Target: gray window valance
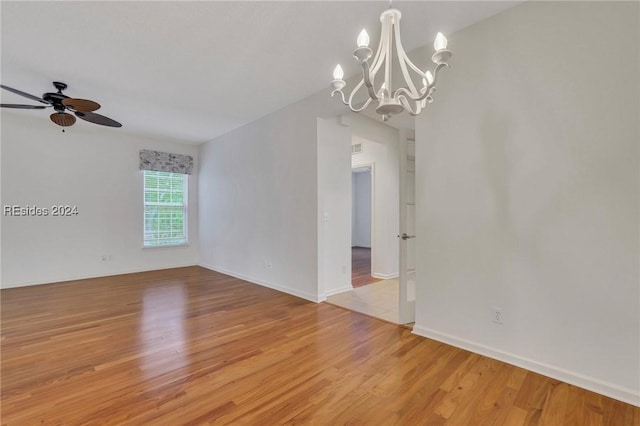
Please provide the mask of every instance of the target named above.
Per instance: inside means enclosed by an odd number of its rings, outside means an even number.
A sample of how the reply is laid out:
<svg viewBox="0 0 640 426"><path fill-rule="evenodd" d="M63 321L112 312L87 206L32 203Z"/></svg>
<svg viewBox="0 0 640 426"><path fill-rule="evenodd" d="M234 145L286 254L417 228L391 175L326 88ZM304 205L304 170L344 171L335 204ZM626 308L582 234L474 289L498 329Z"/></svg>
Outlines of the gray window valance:
<svg viewBox="0 0 640 426"><path fill-rule="evenodd" d="M192 173L193 165L193 157L186 155L168 153L149 150L140 150L140 170L148 170L166 172L185 174L189 175Z"/></svg>

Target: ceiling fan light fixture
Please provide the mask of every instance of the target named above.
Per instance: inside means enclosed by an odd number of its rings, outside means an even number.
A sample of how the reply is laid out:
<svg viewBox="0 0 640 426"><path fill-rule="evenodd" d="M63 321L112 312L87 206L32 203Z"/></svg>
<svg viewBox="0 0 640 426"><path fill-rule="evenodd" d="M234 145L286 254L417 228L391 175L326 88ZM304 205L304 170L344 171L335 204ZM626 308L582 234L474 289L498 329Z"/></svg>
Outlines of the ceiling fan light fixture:
<svg viewBox="0 0 640 426"><path fill-rule="evenodd" d="M67 113L61 112L57 112L50 115L50 119L56 124L64 127L71 126L76 122L76 118L72 115Z"/></svg>

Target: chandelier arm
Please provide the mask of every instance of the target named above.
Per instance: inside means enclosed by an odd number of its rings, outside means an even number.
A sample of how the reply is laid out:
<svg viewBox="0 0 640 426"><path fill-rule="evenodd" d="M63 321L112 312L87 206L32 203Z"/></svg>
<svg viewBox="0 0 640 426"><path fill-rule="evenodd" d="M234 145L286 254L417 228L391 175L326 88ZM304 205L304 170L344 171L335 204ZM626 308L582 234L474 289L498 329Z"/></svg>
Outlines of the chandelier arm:
<svg viewBox="0 0 640 426"><path fill-rule="evenodd" d="M336 89L331 92L331 97L332 97L337 93L339 93L341 97L341 101L346 105L348 105L350 104L346 101L345 96L342 90L340 89Z"/></svg>
<svg viewBox="0 0 640 426"><path fill-rule="evenodd" d="M364 80L361 80L355 87L351 92L349 96L348 102L345 104L349 105L349 107L353 109L351 106L353 103L353 99L358 90L363 86L364 82Z"/></svg>
<svg viewBox="0 0 640 426"><path fill-rule="evenodd" d="M408 56L404 50L402 48L401 55L404 59L415 72L419 75L423 77L425 73L412 62L408 57Z"/></svg>
<svg viewBox="0 0 640 426"><path fill-rule="evenodd" d="M441 63L436 65L433 73L434 79L432 83L427 86L425 91L419 96L415 96L408 90L404 87L399 88L393 92L393 97L402 95L406 96L412 100L417 102L425 99L430 96L435 89L437 78L439 71L444 67L449 65L445 63Z"/></svg>
<svg viewBox="0 0 640 426"><path fill-rule="evenodd" d="M377 47L376 53L372 62L372 66L371 66L373 74L375 74L381 66L384 55L382 51L383 41L382 37Z"/></svg>
<svg viewBox="0 0 640 426"><path fill-rule="evenodd" d="M349 100L350 101L346 101L344 93L341 89L336 89L331 92L331 96L333 96L337 93L339 93L343 104L347 105L351 111L356 112L360 112L364 110L364 109L368 107L372 100L371 98L367 99L361 108L354 108L352 105L352 99L354 91L351 96Z"/></svg>
<svg viewBox="0 0 640 426"><path fill-rule="evenodd" d="M442 68L447 67L449 67L450 66L446 63L440 63L436 65L433 72L433 82L428 86L435 87L438 77L439 72Z"/></svg>
<svg viewBox="0 0 640 426"><path fill-rule="evenodd" d="M362 79L350 94L348 102L345 102L353 112L360 112L364 110L374 99L370 97L365 101L364 105L360 108L354 108L353 105L353 99L355 95L356 92L361 88L364 83L364 79Z"/></svg>
<svg viewBox="0 0 640 426"><path fill-rule="evenodd" d="M373 100L377 100L379 99L375 92L375 90L371 81L370 77L369 66L369 65L366 61L362 63L363 71L363 81L368 91L369 95Z"/></svg>
<svg viewBox="0 0 640 426"><path fill-rule="evenodd" d="M408 111L410 115L414 116L418 115L421 111L422 107L421 106L421 102L413 102L414 105L415 103L415 110L411 107L412 103L408 101L408 100L404 95L400 94L399 96L398 94L398 99L402 106Z"/></svg>
<svg viewBox="0 0 640 426"><path fill-rule="evenodd" d="M350 104L348 104L349 107L351 111L356 112L360 112L367 108L372 101L372 99L370 98L365 101L361 108L355 108Z"/></svg>
<svg viewBox="0 0 640 426"><path fill-rule="evenodd" d="M429 90L425 91L421 96L415 96L405 87L401 87L394 91L393 95L394 97L398 97L399 100L401 97L406 99L410 99L415 102L418 102L427 97L428 95Z"/></svg>
<svg viewBox="0 0 640 426"><path fill-rule="evenodd" d="M380 41L377 49L376 54L372 63L370 75L373 80L378 71L381 67L386 57L386 49L384 48L386 39L384 35L385 34L386 26L385 27L386 22L382 22L382 29Z"/></svg>
<svg viewBox="0 0 640 426"><path fill-rule="evenodd" d="M408 71L407 66L407 61L413 69L418 71L419 75L424 75L416 66L411 63L406 54L402 46L401 41L401 37L400 33L399 22L395 23L395 36L396 48L398 56L398 61L400 65L405 81L414 96L418 96L418 92Z"/></svg>
<svg viewBox="0 0 640 426"><path fill-rule="evenodd" d="M392 87L392 73L391 64L393 59L392 52L393 48L392 41L392 31L395 24L393 22L390 17L384 20L387 22L387 31L384 32L385 37L385 47L386 59L384 64L385 66L385 72L384 76L385 88L387 91L387 93L391 93Z"/></svg>

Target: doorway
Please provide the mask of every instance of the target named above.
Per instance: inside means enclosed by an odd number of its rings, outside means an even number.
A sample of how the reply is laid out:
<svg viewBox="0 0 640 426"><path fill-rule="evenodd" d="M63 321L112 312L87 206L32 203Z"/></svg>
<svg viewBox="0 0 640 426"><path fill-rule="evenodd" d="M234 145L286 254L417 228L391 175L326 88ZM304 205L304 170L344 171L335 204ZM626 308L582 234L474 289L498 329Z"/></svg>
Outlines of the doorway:
<svg viewBox="0 0 640 426"><path fill-rule="evenodd" d="M412 323L414 316L415 304L414 259L406 260L414 249L413 228L408 222L415 213L414 201L405 199L412 194L414 157L413 130L406 128L395 128L361 115L340 116L336 122L320 121L328 126L325 137L319 137L318 161L319 251L319 287L329 303L399 324ZM357 215L358 207L353 208L352 186L359 176L354 176L353 171L367 174L367 166L371 166L370 234L369 241L358 239L357 230L362 226L351 215ZM376 282L353 286L352 266L356 274L377 279ZM351 133L351 142L348 146L343 135L339 142L335 137L340 127ZM364 251L366 258L358 265L358 256ZM364 270L361 274L357 271L363 263ZM407 233L407 239L398 238ZM351 156L350 166L346 165ZM343 283L342 278L350 280Z"/></svg>
<svg viewBox="0 0 640 426"><path fill-rule="evenodd" d="M372 252L373 248L371 242L372 216L373 212L372 203L373 192L372 191L372 180L373 165L364 166L352 168L352 234L351 238L352 262L352 288L361 287L380 280L372 276Z"/></svg>
<svg viewBox="0 0 640 426"><path fill-rule="evenodd" d="M390 128L372 122L367 124L375 128L377 133L369 138L353 134L352 143L351 180L351 210L352 290L328 296L327 302L397 324L399 320L398 246L398 212L399 193L398 134Z"/></svg>

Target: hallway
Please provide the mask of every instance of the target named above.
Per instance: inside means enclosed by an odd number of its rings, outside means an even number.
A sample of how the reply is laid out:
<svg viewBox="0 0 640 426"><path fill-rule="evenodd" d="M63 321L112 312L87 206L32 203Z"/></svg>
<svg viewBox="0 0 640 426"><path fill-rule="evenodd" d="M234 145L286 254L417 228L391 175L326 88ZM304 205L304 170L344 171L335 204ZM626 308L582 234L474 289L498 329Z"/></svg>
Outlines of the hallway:
<svg viewBox="0 0 640 426"><path fill-rule="evenodd" d="M371 276L371 249L363 247L352 247L352 286L355 288L364 286L381 280Z"/></svg>

